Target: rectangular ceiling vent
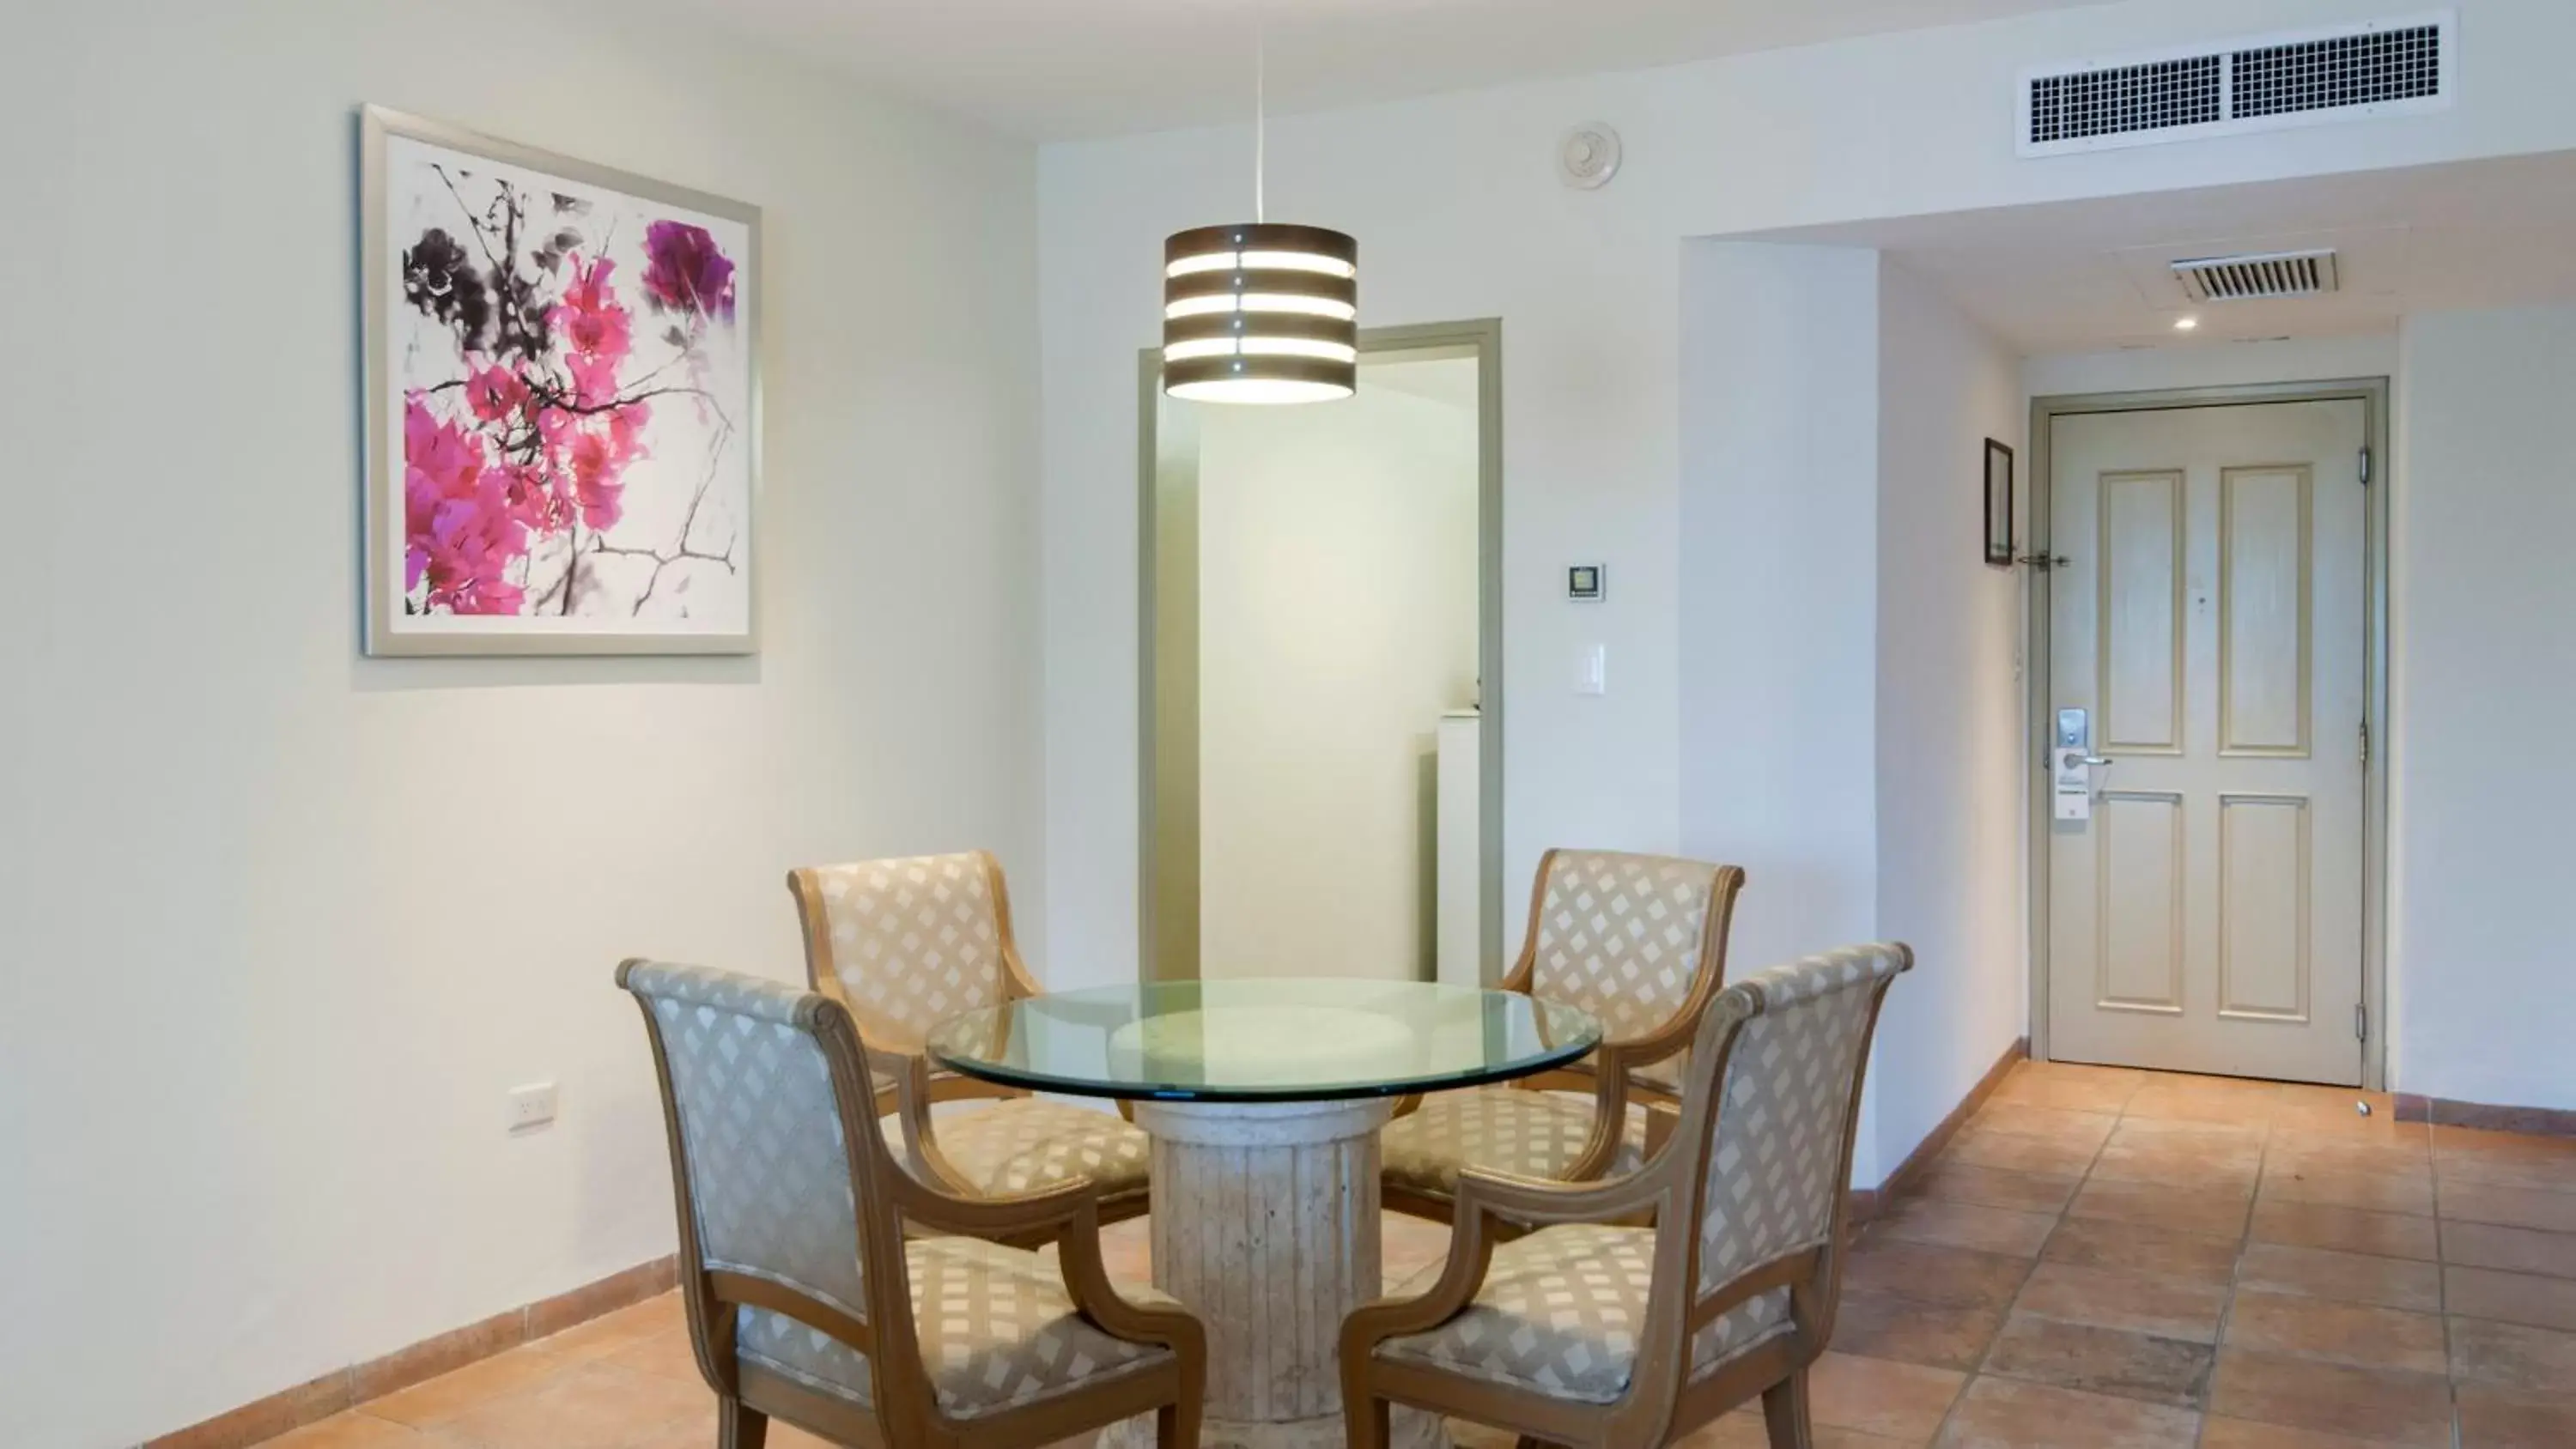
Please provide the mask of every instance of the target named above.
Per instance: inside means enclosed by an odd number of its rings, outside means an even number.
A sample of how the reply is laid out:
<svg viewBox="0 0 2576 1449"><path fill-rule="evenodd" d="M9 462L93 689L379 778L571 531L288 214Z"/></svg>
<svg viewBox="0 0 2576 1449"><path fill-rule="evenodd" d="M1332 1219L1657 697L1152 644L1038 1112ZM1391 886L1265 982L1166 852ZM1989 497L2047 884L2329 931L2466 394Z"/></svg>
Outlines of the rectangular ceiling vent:
<svg viewBox="0 0 2576 1449"><path fill-rule="evenodd" d="M2170 267L2186 294L2197 303L2313 296L2338 290L2339 276L2335 251L2327 249L2285 253L2251 254L2174 261Z"/></svg>
<svg viewBox="0 0 2576 1449"><path fill-rule="evenodd" d="M2228 135L2334 121L2419 113L2449 106L2454 92L2456 14L2445 12L2026 70L2020 78L2018 152L2038 156Z"/></svg>

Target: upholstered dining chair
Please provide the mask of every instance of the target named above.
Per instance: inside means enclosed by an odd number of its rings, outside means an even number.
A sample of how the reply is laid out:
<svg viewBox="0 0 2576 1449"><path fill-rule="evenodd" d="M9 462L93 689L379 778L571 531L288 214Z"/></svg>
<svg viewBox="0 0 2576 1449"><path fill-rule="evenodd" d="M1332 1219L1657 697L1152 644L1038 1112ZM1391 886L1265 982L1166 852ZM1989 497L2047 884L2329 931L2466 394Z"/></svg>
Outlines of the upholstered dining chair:
<svg viewBox="0 0 2576 1449"><path fill-rule="evenodd" d="M802 922L809 983L850 1010L881 1072L876 1082L880 1113L899 1116L908 1159L919 1174L954 1194L1003 1196L1078 1181L1099 1188L1104 1222L1133 1217L1147 1211L1150 1140L1122 1117L1054 1102L933 1068L924 1053L924 1037L943 1021L968 1011L1039 994L1014 941L1006 884L997 860L981 850L954 854L797 868L787 878ZM982 1109L932 1115L933 1104L974 1098L998 1098Z"/></svg>
<svg viewBox="0 0 2576 1449"><path fill-rule="evenodd" d="M1603 1022L1603 1042L1574 1066L1499 1087L1435 1094L1404 1106L1382 1134L1384 1201L1390 1209L1447 1220L1461 1170L1474 1166L1526 1178L1581 1181L1634 1171L1659 1144L1679 1113L1684 1056L1702 1015L1722 983L1731 916L1746 876L1740 867L1663 856L1555 849L1538 865L1523 952L1500 986L1581 1007Z"/></svg>
<svg viewBox="0 0 2576 1449"><path fill-rule="evenodd" d="M1661 1446L1760 1394L1773 1449L1809 1449L1812 1439L1806 1375L1832 1333L1844 1252L1851 1161L1870 1042L1888 985L1913 963L1909 947L1893 944L1848 948L1763 972L1726 988L1710 1007L1694 1041L1685 1100L1671 1145L1638 1173L1604 1182L1566 1185L1468 1170L1459 1181L1450 1254L1386 1298L1351 1313L1340 1346L1350 1449L1385 1449L1389 1402L1460 1416L1561 1446ZM1500 1242L1504 1229L1534 1224L1535 1230Z"/></svg>
<svg viewBox="0 0 2576 1449"><path fill-rule="evenodd" d="M772 1416L843 1445L986 1449L1040 1445L1150 1413L1163 1449L1196 1446L1207 1349L1202 1324L1161 1294L1131 1303L1112 1288L1101 1257L1099 1192L1084 1183L1000 1199L950 1196L908 1174L887 1149L864 1048L847 1009L819 993L704 968L626 961L615 978L641 1005L661 1087L677 1195L681 1293L700 1371L718 1398L719 1449L761 1449ZM1032 1236L1057 1244L1059 1263L988 1239Z"/></svg>

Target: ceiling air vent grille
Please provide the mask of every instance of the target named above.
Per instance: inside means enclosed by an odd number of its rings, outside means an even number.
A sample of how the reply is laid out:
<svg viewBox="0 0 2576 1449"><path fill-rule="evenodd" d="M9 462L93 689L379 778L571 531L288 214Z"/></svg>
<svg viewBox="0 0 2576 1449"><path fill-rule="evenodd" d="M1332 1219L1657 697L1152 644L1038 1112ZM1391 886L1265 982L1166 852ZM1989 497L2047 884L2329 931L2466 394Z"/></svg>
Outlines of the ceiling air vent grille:
<svg viewBox="0 0 2576 1449"><path fill-rule="evenodd" d="M2222 57L2208 55L2041 78L2031 85L2028 136L2035 143L2054 143L2222 121Z"/></svg>
<svg viewBox="0 0 2576 1449"><path fill-rule="evenodd" d="M2398 29L2241 50L2233 55L2232 115L2246 119L2436 97L2442 93L2444 26L2428 23Z"/></svg>
<svg viewBox="0 0 2576 1449"><path fill-rule="evenodd" d="M2023 73L2017 148L2024 155L2047 155L2433 110L2450 105L2455 72L2456 18L2448 13L2250 38L2233 42L2034 69Z"/></svg>
<svg viewBox="0 0 2576 1449"><path fill-rule="evenodd" d="M2336 255L2331 249L2287 253L2253 254L2175 261L2171 268L2187 295L2196 303L2309 296L2335 291L2340 286Z"/></svg>

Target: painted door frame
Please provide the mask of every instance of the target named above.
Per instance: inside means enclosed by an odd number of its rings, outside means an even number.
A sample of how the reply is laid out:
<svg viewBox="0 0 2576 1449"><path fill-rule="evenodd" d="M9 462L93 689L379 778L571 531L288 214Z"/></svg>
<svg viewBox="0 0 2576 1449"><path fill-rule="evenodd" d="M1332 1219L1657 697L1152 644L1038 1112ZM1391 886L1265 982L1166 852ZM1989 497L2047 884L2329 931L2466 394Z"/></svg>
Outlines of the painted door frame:
<svg viewBox="0 0 2576 1449"><path fill-rule="evenodd" d="M1365 328L1358 335L1363 362L1373 354L1471 355L1478 363L1479 577L1480 952L1482 978L1490 986L1501 979L1504 930L1504 774L1502 323L1498 317L1451 322ZM1138 979L1168 979L1157 963L1158 870L1156 621L1161 359L1158 347L1140 349L1138 367L1138 770Z"/></svg>
<svg viewBox="0 0 2576 1449"><path fill-rule="evenodd" d="M2389 444L2389 378L2369 377L2326 381L2032 397L2030 419L2029 548L2039 558L2055 554L2049 521L2053 502L2053 421L2073 415L2349 399L2363 404L2369 472L2365 489L2364 631L2365 671L2364 706L2369 745L2363 790L2362 996L2368 1030L2361 1044L2363 1090L2385 1091L2387 1060L2386 925L2390 735L2387 728L2389 638L2388 544L2393 478ZM2053 570L2031 567L2026 626L2027 700L2026 779L2031 780L2025 844L2029 907L2030 1052L2034 1060L2050 1059L2049 836L2053 818L2049 786L2054 699L2051 639Z"/></svg>

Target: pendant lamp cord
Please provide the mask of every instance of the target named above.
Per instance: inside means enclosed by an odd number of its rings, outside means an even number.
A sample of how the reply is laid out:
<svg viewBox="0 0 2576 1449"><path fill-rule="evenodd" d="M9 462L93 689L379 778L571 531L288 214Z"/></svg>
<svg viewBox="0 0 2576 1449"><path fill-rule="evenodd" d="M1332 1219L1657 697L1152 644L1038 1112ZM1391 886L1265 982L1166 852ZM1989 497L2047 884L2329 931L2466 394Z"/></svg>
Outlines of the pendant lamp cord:
<svg viewBox="0 0 2576 1449"><path fill-rule="evenodd" d="M1256 25L1255 223L1265 222L1266 114L1266 35L1264 27Z"/></svg>

